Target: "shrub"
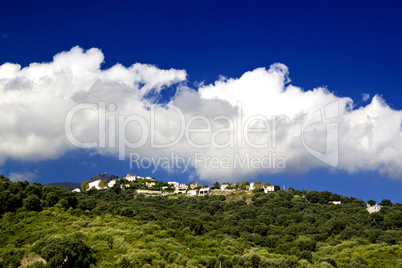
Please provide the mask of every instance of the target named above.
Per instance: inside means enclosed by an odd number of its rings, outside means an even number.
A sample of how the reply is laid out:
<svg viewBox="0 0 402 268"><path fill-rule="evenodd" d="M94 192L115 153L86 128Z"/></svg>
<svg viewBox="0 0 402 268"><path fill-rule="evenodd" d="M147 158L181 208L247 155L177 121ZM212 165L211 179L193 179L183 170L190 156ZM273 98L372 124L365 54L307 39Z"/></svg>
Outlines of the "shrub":
<svg viewBox="0 0 402 268"><path fill-rule="evenodd" d="M19 267L21 259L23 255L23 253L21 249L13 248L8 248L3 251L1 255L1 259L0 266L3 267L11 267L9 268Z"/></svg>
<svg viewBox="0 0 402 268"><path fill-rule="evenodd" d="M89 267L94 261L91 255L91 250L82 240L67 238L62 239L58 238L49 241L45 247L41 250L40 255L48 262L48 266L53 267L73 268L76 267Z"/></svg>
<svg viewBox="0 0 402 268"><path fill-rule="evenodd" d="M25 207L29 210L36 211L41 211L42 209L42 205L40 200L37 196L33 195L31 195L24 199L23 203Z"/></svg>
<svg viewBox="0 0 402 268"><path fill-rule="evenodd" d="M379 243L386 243L390 245L395 245L397 242L397 240L394 235L393 235L389 233L384 233L386 234L381 235L378 237L376 242Z"/></svg>

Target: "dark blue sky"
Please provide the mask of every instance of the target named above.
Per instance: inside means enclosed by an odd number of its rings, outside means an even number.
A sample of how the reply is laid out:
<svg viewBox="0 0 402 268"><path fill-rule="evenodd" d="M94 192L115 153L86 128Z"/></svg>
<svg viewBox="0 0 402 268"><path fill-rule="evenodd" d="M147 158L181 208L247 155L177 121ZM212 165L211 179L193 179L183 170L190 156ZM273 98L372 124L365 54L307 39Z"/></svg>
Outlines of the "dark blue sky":
<svg viewBox="0 0 402 268"><path fill-rule="evenodd" d="M2 1L0 12L0 64L7 62L18 63L25 66L33 62L50 62L54 55L78 45L85 49L96 47L101 49L105 56L104 69L118 63L128 66L136 62L152 64L164 69L186 69L189 85L203 81L210 84L220 76L237 77L258 67L268 67L277 61L289 66L291 83L306 90L325 85L337 95L351 97L357 106L362 105L361 93L380 94L394 110L402 110L401 76L402 66L402 4L397 1L112 1L18 1ZM402 202L400 181L383 178L375 173L359 173L351 175L344 172L331 173L327 170L317 170L302 174L284 174L266 179L281 186L331 191L368 200L372 198L379 202L384 198L390 198L395 202ZM146 171L129 171L127 163L111 157L90 156L86 151L75 151L55 160L32 162L8 160L0 169L6 175L12 172L38 170L37 180L44 183L59 181L83 181L97 173L106 172L122 176L129 172L145 175ZM170 175L160 171L155 177L166 180L177 178L183 182L187 181L186 174Z"/></svg>

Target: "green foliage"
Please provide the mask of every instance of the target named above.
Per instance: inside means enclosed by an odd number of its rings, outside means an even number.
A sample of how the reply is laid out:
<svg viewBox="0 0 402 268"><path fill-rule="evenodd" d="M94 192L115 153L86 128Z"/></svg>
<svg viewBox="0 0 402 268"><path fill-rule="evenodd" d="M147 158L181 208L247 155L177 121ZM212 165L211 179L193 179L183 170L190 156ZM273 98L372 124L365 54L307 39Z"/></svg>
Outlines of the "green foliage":
<svg viewBox="0 0 402 268"><path fill-rule="evenodd" d="M132 183L130 188L122 189L118 186L103 190L90 190L79 193L74 193L57 188L23 182L13 183L0 175L0 199L5 202L0 204L1 211L0 226L0 267L43 267L41 256L48 262L47 267L150 267L219 267L220 263L225 267L400 267L402 263L401 257L402 243L402 207L399 203L382 208L380 212L369 214L361 200L355 198L339 196L329 192L299 192L307 197L293 197L297 190L279 191L268 194L261 192L249 194L240 190L246 186L242 183L236 184L238 191L233 193L193 197L175 195L167 196L153 196L137 195L135 199L132 192L144 182ZM342 205L334 206L327 201L342 200ZM31 253L37 256L27 263Z"/></svg>
<svg viewBox="0 0 402 268"><path fill-rule="evenodd" d="M335 260L329 257L324 257L326 258L319 258L317 261L318 264L325 264L325 263L329 265L329 267L338 267L338 266ZM323 267L325 267L324 265Z"/></svg>
<svg viewBox="0 0 402 268"><path fill-rule="evenodd" d="M107 188L108 186L108 184L107 180L100 180L100 182L98 184L99 187L102 188Z"/></svg>
<svg viewBox="0 0 402 268"><path fill-rule="evenodd" d="M23 255L23 251L21 249L11 247L13 248L5 248L1 253L1 259L0 261L1 267L11 267L9 268L19 267L21 259Z"/></svg>
<svg viewBox="0 0 402 268"><path fill-rule="evenodd" d="M92 198L87 198L89 199L84 199L79 202L78 208L85 211L86 210L92 211L95 207L97 203L97 201L96 200Z"/></svg>
<svg viewBox="0 0 402 268"><path fill-rule="evenodd" d="M23 268L44 268L45 266L45 264L41 261L37 261L32 263L31 263L27 265L23 266Z"/></svg>
<svg viewBox="0 0 402 268"><path fill-rule="evenodd" d="M393 206L393 203L388 199L383 199L381 203L378 205L385 206Z"/></svg>
<svg viewBox="0 0 402 268"><path fill-rule="evenodd" d="M81 190L83 191L87 191L89 188L89 183L86 181L82 183L81 186Z"/></svg>
<svg viewBox="0 0 402 268"><path fill-rule="evenodd" d="M57 193L55 192L51 192L46 195L46 201L48 205L49 206L53 206L59 201L59 197Z"/></svg>
<svg viewBox="0 0 402 268"><path fill-rule="evenodd" d="M42 206L41 201L36 195L30 195L25 199L23 201L24 207L28 209L29 210L36 211L40 211L42 210Z"/></svg>
<svg viewBox="0 0 402 268"><path fill-rule="evenodd" d="M83 241L73 238L55 238L47 241L46 245L41 249L40 254L47 262L47 266L52 267L68 268L81 267L89 267L94 260L91 255L91 249Z"/></svg>
<svg viewBox="0 0 402 268"><path fill-rule="evenodd" d="M256 193L263 191L263 186L262 182L258 181L257 181L254 183L254 187L253 192Z"/></svg>
<svg viewBox="0 0 402 268"><path fill-rule="evenodd" d="M219 182L215 182L212 186L212 189L220 189L220 185Z"/></svg>
<svg viewBox="0 0 402 268"><path fill-rule="evenodd" d="M386 243L390 245L395 245L397 242L397 238L393 235L390 233L385 233L381 235L377 238L376 242L379 243Z"/></svg>
<svg viewBox="0 0 402 268"><path fill-rule="evenodd" d="M320 199L320 196L318 191L314 191L312 190L311 192L310 190L306 196L306 199L311 203L318 203Z"/></svg>

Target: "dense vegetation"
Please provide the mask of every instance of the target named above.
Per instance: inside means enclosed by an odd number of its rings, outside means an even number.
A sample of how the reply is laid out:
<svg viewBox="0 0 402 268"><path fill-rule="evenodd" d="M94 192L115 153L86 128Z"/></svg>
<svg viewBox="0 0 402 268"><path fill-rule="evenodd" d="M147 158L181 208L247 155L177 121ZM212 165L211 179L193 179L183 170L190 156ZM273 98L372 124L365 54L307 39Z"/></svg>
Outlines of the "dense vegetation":
<svg viewBox="0 0 402 268"><path fill-rule="evenodd" d="M74 193L55 187L42 185L38 183L12 182L0 175L0 267L196 267L251 267L402 267L402 205L386 201L380 212L369 214L362 200L335 195L329 192L299 191L293 189L271 193L239 191L199 197L187 197L179 195L163 196L134 196L131 188L123 190L117 187L105 190L91 190L79 193ZM342 200L342 205L328 204L329 200Z"/></svg>

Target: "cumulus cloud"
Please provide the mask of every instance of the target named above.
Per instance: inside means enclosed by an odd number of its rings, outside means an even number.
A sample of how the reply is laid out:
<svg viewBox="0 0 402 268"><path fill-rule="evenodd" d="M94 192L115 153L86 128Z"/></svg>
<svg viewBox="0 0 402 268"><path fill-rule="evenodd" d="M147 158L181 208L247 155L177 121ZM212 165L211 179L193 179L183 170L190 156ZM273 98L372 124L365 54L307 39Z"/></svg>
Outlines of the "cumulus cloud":
<svg viewBox="0 0 402 268"><path fill-rule="evenodd" d="M34 160L39 160L59 157L67 151L75 148L65 138L64 121L68 112L75 104L87 102L95 103L102 101L114 104L123 109L127 106L139 109L150 105L144 96L154 91L158 93L162 88L184 80L187 76L184 70L161 70L153 66L144 64L135 64L127 68L118 64L107 70L101 70L101 65L104 59L102 52L98 49L91 49L85 52L77 46L69 51L60 53L55 56L52 62L46 63L33 63L23 69L19 64L6 63L0 66L0 88L1 100L0 116L2 120L2 127L0 131L0 162L8 158ZM77 135L85 139L95 138L98 126L95 113L89 113L86 117L77 115L74 122L79 123L75 129Z"/></svg>
<svg viewBox="0 0 402 268"><path fill-rule="evenodd" d="M320 167L358 172L364 170L376 171L391 178L397 178L402 170L402 151L401 126L402 112L391 109L381 97L375 95L367 106L354 109L352 99L334 95L329 89L320 87L306 91L290 83L288 67L277 62L268 68L259 68L245 73L239 78L220 78L212 84L199 84L193 89L186 85L187 73L183 70L163 70L151 65L137 63L127 67L118 64L105 70L100 67L105 57L99 49L83 50L76 46L69 51L60 53L50 63L34 63L24 68L16 64L6 63L0 66L0 114L3 124L0 134L0 160L13 159L40 160L59 157L69 150L74 150L78 147L91 149L93 153L113 155L122 159L132 159L131 164L140 168L161 168L174 172L184 171L201 179L212 180L242 179L263 174L282 172L303 172ZM163 105L158 102L164 89L173 86L177 88L176 94Z"/></svg>

